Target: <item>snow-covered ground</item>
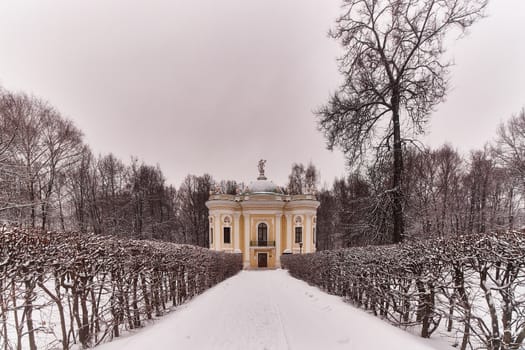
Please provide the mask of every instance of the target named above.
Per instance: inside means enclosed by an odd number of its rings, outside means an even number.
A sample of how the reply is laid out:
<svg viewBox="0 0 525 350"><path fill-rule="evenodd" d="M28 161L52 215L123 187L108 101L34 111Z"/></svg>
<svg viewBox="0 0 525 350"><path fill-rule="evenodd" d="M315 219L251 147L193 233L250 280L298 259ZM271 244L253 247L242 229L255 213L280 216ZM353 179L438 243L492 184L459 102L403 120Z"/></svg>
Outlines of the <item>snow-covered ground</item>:
<svg viewBox="0 0 525 350"><path fill-rule="evenodd" d="M135 333L98 347L99 350L188 349L245 349L336 349L368 350L381 349L398 350L453 349L440 340L423 339L395 327L344 302L338 297L326 294L317 288L289 276L288 272L283 270L268 270L264 271L244 271L212 288L150 326Z"/></svg>

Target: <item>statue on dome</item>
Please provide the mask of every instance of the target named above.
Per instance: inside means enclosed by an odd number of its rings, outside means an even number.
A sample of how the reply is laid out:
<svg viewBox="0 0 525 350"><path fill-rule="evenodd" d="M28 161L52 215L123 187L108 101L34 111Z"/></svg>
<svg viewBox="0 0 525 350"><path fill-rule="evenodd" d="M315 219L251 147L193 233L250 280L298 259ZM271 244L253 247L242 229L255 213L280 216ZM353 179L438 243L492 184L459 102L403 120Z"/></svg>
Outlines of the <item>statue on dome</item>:
<svg viewBox="0 0 525 350"><path fill-rule="evenodd" d="M265 169L264 169L266 161L267 160L262 159L260 161L259 159L258 165L259 173L259 177L263 178L265 177L264 172Z"/></svg>

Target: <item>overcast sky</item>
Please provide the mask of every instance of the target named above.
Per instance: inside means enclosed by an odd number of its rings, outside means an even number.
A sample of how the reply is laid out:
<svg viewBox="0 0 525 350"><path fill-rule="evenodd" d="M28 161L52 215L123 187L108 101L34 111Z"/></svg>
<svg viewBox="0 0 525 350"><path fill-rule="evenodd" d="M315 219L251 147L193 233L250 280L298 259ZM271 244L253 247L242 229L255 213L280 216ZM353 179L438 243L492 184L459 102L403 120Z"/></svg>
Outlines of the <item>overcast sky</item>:
<svg viewBox="0 0 525 350"><path fill-rule="evenodd" d="M326 152L323 136L317 130L312 111L324 103L340 82L335 61L340 46L326 35L340 11L340 0L153 0L25 1L17 0L0 2L0 83L4 88L32 93L49 101L81 129L95 153L113 153L127 162L133 154L149 164L159 164L170 183L178 186L186 174L210 173L214 178L249 181L257 177L257 161L261 158L267 159L267 176L280 185L285 185L292 162L313 163L320 169L323 182L329 182L345 173L344 159L340 152ZM425 141L434 147L449 142L463 152L480 147L493 138L498 124L525 106L525 0L500 0L490 3L487 17L472 27L469 36L448 46L455 61L448 98L433 115Z"/></svg>

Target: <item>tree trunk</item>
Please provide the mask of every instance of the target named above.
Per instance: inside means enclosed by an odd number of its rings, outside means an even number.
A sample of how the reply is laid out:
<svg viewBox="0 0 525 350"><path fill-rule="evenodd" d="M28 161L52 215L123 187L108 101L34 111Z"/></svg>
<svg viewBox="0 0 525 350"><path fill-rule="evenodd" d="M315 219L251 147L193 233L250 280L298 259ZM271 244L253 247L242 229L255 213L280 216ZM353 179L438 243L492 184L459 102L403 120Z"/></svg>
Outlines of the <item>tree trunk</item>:
<svg viewBox="0 0 525 350"><path fill-rule="evenodd" d="M2 279L0 279L0 314L2 325L2 335L5 337L4 342L4 350L9 350L9 347L7 339L7 301L4 301L4 289L3 291L4 284Z"/></svg>
<svg viewBox="0 0 525 350"><path fill-rule="evenodd" d="M33 308L33 297L34 287L32 281L25 281L25 303L24 310L26 318L27 331L29 340L29 346L30 350L35 350L37 349L35 336L35 332L32 314Z"/></svg>
<svg viewBox="0 0 525 350"><path fill-rule="evenodd" d="M454 287L456 291L459 298L458 301L464 313L464 317L463 321L464 327L462 341L460 346L460 350L466 350L470 340L470 333L471 311L471 307L465 286L465 279L463 269L465 268L462 266L454 266Z"/></svg>
<svg viewBox="0 0 525 350"><path fill-rule="evenodd" d="M508 229L512 231L514 228L514 221L513 210L514 192L514 188L512 185L509 192L509 197L508 216Z"/></svg>
<svg viewBox="0 0 525 350"><path fill-rule="evenodd" d="M490 350L499 350L501 347L501 341L496 307L495 307L490 287L487 286L488 267L484 266L486 267L482 267L479 273L480 280L479 285L484 294L491 322L490 346Z"/></svg>
<svg viewBox="0 0 525 350"><path fill-rule="evenodd" d="M55 276L55 294L52 293L45 285L42 280L37 284L53 301L56 304L59 317L62 337L62 350L69 350L69 344L67 335L66 324L64 309L62 302L60 298L60 285L57 279L57 276Z"/></svg>
<svg viewBox="0 0 525 350"><path fill-rule="evenodd" d="M402 203L403 198L401 186L402 182L403 163L402 144L400 128L399 103L399 93L397 89L394 89L391 101L392 105L392 115L394 143L393 144L394 167L392 195L393 199L393 243L398 243L403 240L404 232L404 223Z"/></svg>
<svg viewBox="0 0 525 350"><path fill-rule="evenodd" d="M11 301L13 306L12 309L13 309L14 327L16 331L17 339L17 343L16 350L21 350L22 348L22 330L23 326L20 322L19 319L17 301L16 286L14 281L12 281L11 284Z"/></svg>
<svg viewBox="0 0 525 350"><path fill-rule="evenodd" d="M34 184L34 180L31 179L30 181L29 188L29 198L31 205L31 228L35 228L36 220L35 195Z"/></svg>

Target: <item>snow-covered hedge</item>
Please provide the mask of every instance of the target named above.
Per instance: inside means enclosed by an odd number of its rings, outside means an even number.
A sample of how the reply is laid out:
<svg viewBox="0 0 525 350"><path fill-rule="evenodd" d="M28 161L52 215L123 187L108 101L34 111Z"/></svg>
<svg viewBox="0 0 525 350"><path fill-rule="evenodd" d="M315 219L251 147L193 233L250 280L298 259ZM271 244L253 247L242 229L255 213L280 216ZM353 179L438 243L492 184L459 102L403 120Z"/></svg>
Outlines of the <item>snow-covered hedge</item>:
<svg viewBox="0 0 525 350"><path fill-rule="evenodd" d="M43 232L14 229L0 231L0 349L71 348L72 344L79 344L83 347L89 347L120 335L122 331L141 327L146 321L163 314L173 306L177 306L221 281L237 273L242 267L241 257L237 254L220 253L197 247L163 242L128 240L92 234Z"/></svg>
<svg viewBox="0 0 525 350"><path fill-rule="evenodd" d="M444 238L406 243L400 245L359 247L332 251L323 251L311 254L282 256L282 264L293 276L318 286L330 293L342 296L354 304L403 327L420 327L421 337L430 337L433 332L438 330L455 338L456 346L461 349L478 348L495 350L504 349L521 349L525 336L525 234L517 232L462 236L457 238Z"/></svg>

